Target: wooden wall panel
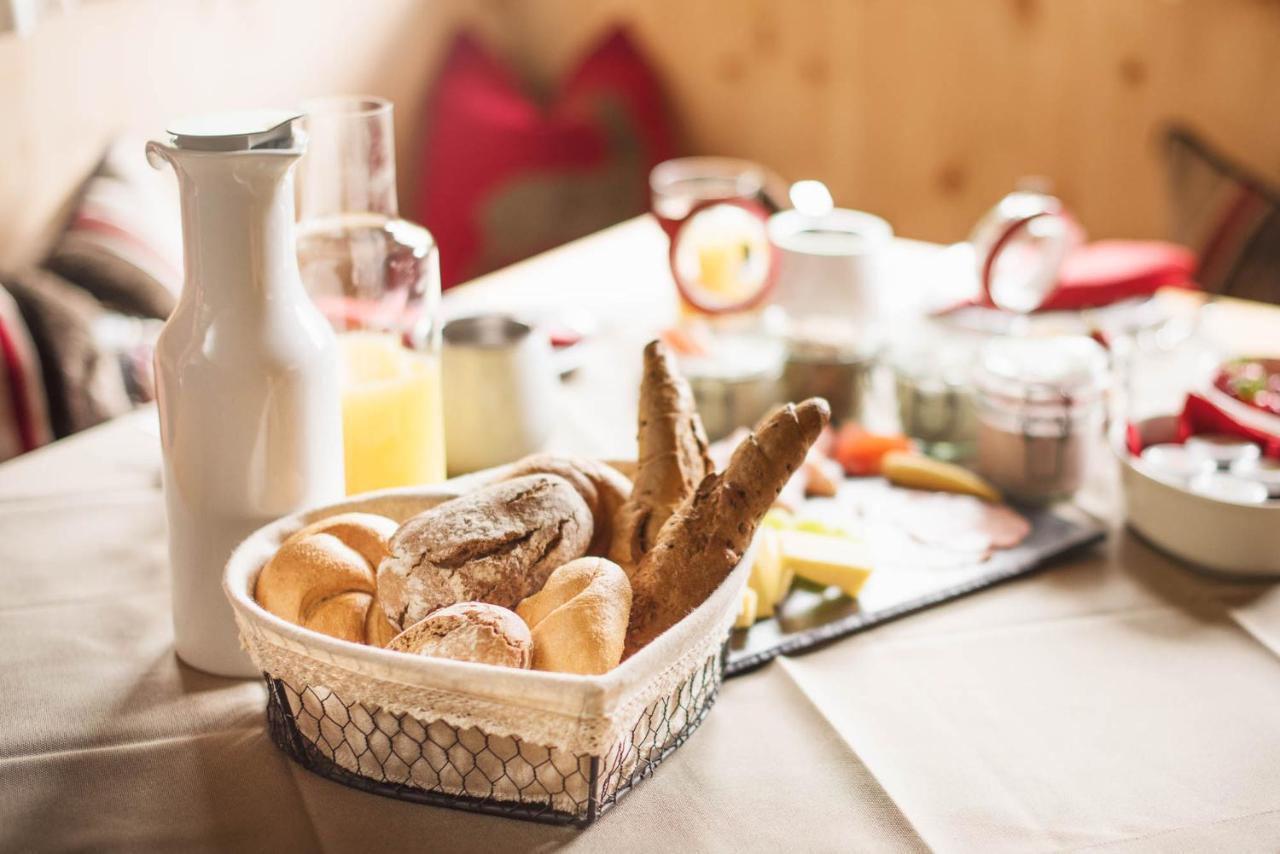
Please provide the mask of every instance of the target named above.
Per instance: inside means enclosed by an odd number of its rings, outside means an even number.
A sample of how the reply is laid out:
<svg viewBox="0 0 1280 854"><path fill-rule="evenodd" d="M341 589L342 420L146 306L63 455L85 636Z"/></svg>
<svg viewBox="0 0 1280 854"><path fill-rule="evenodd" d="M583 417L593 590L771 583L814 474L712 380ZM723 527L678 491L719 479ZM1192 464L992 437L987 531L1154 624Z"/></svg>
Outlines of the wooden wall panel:
<svg viewBox="0 0 1280 854"><path fill-rule="evenodd" d="M1280 79L1280 3L1268 0L700 0L538 0L507 5L519 20L521 63L531 75L546 80L558 77L599 31L615 20L632 24L663 73L692 151L747 156L768 163L790 178L819 177L831 183L838 202L882 213L905 235L936 240L960 239L982 211L1025 174L1049 175L1094 235L1151 236L1164 233L1166 203L1157 142L1159 129L1171 119L1186 121L1267 175L1280 179L1280 111L1273 107Z"/></svg>
<svg viewBox="0 0 1280 854"><path fill-rule="evenodd" d="M423 94L447 36L464 21L501 45L507 34L491 5L453 0L86 0L79 9L43 20L28 38L0 33L0 263L16 263L35 255L55 213L100 156L103 146L115 133L158 134L170 116L209 110L296 103L304 97L333 93L376 93L396 101L399 162L409 163L409 146L418 129Z"/></svg>
<svg viewBox="0 0 1280 854"><path fill-rule="evenodd" d="M959 239L982 211L1024 174L1049 175L1094 235L1160 236L1166 223L1157 130L1172 118L1186 121L1263 173L1280 180L1280 111L1273 106L1280 79L1280 0L486 0L85 0L80 11L43 22L27 40L0 34L0 264L32 254L41 230L96 157L103 142L119 130L155 133L169 115L226 106L286 103L314 93L367 91L396 100L404 186L423 93L448 35L461 24L475 28L535 81L550 86L613 21L631 23L666 81L689 151L755 157L791 178L816 177L829 181L840 203L885 214L903 235L943 241Z"/></svg>

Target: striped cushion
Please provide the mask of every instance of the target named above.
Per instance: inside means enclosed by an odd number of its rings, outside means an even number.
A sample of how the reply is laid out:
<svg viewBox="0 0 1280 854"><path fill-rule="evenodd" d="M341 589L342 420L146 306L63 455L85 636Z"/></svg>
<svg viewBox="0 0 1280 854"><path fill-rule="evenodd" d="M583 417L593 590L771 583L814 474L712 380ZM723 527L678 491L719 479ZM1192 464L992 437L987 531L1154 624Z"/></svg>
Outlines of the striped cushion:
<svg viewBox="0 0 1280 854"><path fill-rule="evenodd" d="M48 443L52 438L39 357L19 310L11 295L0 284L0 462Z"/></svg>
<svg viewBox="0 0 1280 854"><path fill-rule="evenodd" d="M1280 195L1263 181L1220 154L1183 127L1170 128L1166 137L1169 180L1173 206L1173 239L1193 248L1199 256L1198 281L1207 292L1280 304Z"/></svg>
<svg viewBox="0 0 1280 854"><path fill-rule="evenodd" d="M104 350L96 339L95 328L107 313L97 301L78 287L45 270L25 269L5 274L4 284L17 306L38 352L51 425L55 436L61 438L128 411L131 403L117 353Z"/></svg>
<svg viewBox="0 0 1280 854"><path fill-rule="evenodd" d="M181 286L181 239L176 191L169 170L155 171L145 163L143 141L123 138L110 146L93 174L86 179L65 230L42 266L89 292L106 307L126 315L164 319L172 309Z"/></svg>

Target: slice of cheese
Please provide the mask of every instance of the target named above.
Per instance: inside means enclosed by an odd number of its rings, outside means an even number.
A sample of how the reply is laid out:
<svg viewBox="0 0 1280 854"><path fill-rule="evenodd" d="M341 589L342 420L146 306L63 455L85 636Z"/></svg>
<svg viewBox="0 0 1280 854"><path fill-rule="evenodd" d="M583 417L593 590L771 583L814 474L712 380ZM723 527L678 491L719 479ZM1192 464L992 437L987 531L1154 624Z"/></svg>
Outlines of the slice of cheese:
<svg viewBox="0 0 1280 854"><path fill-rule="evenodd" d="M772 507L766 513L762 521L762 527L770 529L779 529L777 530L789 529L795 525L795 519L794 514L787 510L780 507Z"/></svg>
<svg viewBox="0 0 1280 854"><path fill-rule="evenodd" d="M783 571L822 585L838 587L852 598L856 598L872 571L869 552L865 544L843 537L836 537L803 531L783 531L780 535Z"/></svg>
<svg viewBox="0 0 1280 854"><path fill-rule="evenodd" d="M753 625L757 617L758 595L754 589L749 586L744 588L740 612L734 624L734 628L748 628Z"/></svg>
<svg viewBox="0 0 1280 854"><path fill-rule="evenodd" d="M1002 499L998 490L984 479L962 467L941 461L913 452L895 451L885 455L882 462L882 472L885 478L894 484L910 488L973 495L988 502L999 503Z"/></svg>

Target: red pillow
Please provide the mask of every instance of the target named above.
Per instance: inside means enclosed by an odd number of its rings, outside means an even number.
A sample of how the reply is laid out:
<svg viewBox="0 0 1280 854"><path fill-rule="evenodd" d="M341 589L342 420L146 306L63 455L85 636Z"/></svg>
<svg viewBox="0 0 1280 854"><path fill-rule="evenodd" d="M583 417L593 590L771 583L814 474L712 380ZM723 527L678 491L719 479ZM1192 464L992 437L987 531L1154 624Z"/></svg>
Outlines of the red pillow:
<svg viewBox="0 0 1280 854"><path fill-rule="evenodd" d="M439 241L443 282L447 287L645 211L648 205L647 175L653 165L673 155L672 133L658 80L628 35L621 28L608 35L567 78L554 102L544 110L522 90L506 67L465 32L455 38L431 94L426 119L425 145L414 210Z"/></svg>

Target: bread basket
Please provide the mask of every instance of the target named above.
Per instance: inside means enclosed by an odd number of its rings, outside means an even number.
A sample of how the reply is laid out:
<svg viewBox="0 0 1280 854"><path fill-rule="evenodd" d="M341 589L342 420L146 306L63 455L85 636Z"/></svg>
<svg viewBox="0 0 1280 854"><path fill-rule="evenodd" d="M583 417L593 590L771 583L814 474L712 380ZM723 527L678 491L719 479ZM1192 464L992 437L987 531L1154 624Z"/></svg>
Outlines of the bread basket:
<svg viewBox="0 0 1280 854"><path fill-rule="evenodd" d="M432 487L375 492L280 519L254 533L230 556L223 587L232 605L243 645L268 682L268 725L273 742L308 770L356 788L401 799L544 822L585 826L599 817L686 740L711 708L723 677L725 643L746 583L750 554L696 611L609 673L595 677L510 669L450 660L418 657L338 640L283 621L258 606L252 595L258 572L286 537L311 521L340 512L361 510L403 520L501 472L493 471Z"/></svg>

